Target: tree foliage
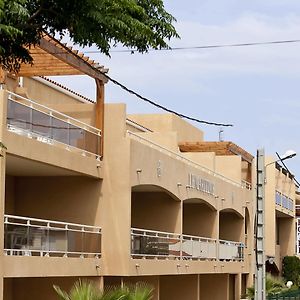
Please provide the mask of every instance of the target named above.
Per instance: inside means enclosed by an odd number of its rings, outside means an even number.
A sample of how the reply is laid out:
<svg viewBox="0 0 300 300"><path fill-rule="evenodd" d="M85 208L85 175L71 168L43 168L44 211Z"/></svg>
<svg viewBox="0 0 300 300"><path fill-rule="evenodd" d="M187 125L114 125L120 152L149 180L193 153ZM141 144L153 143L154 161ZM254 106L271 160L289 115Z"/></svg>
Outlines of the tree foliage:
<svg viewBox="0 0 300 300"><path fill-rule="evenodd" d="M58 295L60 300L152 300L152 295L153 289L144 283L140 282L134 285L127 286L121 287L111 287L104 291L97 289L91 282L87 281L83 281L79 280L74 284L69 293L65 292L57 286L53 286Z"/></svg>
<svg viewBox="0 0 300 300"><path fill-rule="evenodd" d="M287 289L282 278L278 277L273 277L272 275L268 274L266 274L266 283L265 281L266 295L268 296L272 296L277 295L287 290ZM254 299L255 291L255 287L253 286L247 289L247 298L250 299Z"/></svg>
<svg viewBox="0 0 300 300"><path fill-rule="evenodd" d="M118 43L141 52L145 52L150 48L158 49L168 47L167 41L174 37L179 37L173 25L175 18L164 9L163 0L74 0L70 1L62 0L0 0L0 64L10 71L17 71L23 62L30 63L32 60L26 47L32 45L36 45L44 31L53 35L58 34L62 37L68 34L74 43L83 46L90 46L95 43L100 51L108 55L110 48Z"/></svg>
<svg viewBox="0 0 300 300"><path fill-rule="evenodd" d="M282 269L283 277L284 277L286 281L292 281L294 285L299 286L300 286L300 260L298 257L294 256L285 256L283 260L283 271Z"/></svg>

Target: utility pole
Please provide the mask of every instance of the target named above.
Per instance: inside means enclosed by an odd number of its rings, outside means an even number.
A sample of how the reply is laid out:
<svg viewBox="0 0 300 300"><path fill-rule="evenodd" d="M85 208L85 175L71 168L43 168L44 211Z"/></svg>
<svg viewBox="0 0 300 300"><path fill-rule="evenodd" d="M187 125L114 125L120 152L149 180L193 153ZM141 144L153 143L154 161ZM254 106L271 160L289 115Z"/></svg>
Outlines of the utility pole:
<svg viewBox="0 0 300 300"><path fill-rule="evenodd" d="M255 282L255 300L266 300L265 278L266 274L265 273L265 217L265 158L264 149L258 149L257 152L257 166L256 164L257 172L257 190L256 201L257 199L256 208L256 247L255 251L256 257Z"/></svg>

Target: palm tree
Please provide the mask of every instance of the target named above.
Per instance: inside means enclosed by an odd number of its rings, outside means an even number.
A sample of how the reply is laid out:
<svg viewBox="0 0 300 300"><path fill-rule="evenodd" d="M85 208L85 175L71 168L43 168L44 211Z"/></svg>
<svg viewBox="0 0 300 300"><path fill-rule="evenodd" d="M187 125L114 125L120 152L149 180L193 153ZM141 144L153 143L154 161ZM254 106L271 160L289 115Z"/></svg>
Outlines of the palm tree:
<svg viewBox="0 0 300 300"><path fill-rule="evenodd" d="M95 286L91 284L91 282L84 281L78 280L71 289L69 293L69 294L61 289L61 288L55 285L53 287L57 293L59 297L59 299L64 300L101 300L101 294Z"/></svg>
<svg viewBox="0 0 300 300"><path fill-rule="evenodd" d="M266 292L267 296L272 296L278 294L279 294L287 289L285 286L284 282L279 276L278 278L274 277L269 274L267 274L266 277ZM255 287L253 286L247 289L247 298L250 299L254 299L255 289Z"/></svg>
<svg viewBox="0 0 300 300"><path fill-rule="evenodd" d="M91 282L78 280L71 289L69 293L65 292L61 288L57 286L53 286L58 295L61 300L152 300L152 295L153 289L148 285L144 283L138 283L134 285L130 285L122 287L111 287L104 291L97 289Z"/></svg>

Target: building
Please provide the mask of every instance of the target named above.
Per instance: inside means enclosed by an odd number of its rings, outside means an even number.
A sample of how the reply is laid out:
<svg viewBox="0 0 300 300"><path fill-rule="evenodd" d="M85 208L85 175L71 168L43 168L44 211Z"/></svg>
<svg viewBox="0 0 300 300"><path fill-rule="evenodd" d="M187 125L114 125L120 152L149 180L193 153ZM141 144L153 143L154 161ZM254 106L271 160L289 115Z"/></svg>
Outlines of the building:
<svg viewBox="0 0 300 300"><path fill-rule="evenodd" d="M173 115L126 115L126 107L122 104L104 104L105 68L48 37L44 37L40 45L32 50L34 66L22 66L18 77L10 75L2 78L0 117L1 121L0 140L7 148L0 159L1 177L1 212L3 216L0 233L3 250L0 257L1 271L1 294L5 300L38 299L55 299L53 283L67 289L79 278L91 279L99 287L145 281L154 287L154 299L191 299L238 299L253 282L255 192L251 185L255 183L253 156L232 142L205 142L202 131ZM40 76L85 74L95 79L97 91L96 103ZM292 219L291 206L281 206L273 201L275 220L268 215L268 222L275 222L279 233L283 230L291 229ZM276 191L294 201L292 184L281 185L268 179L268 196L274 200ZM293 240L287 240L279 235L281 256L293 250ZM282 170L270 169L281 181L288 181ZM278 247L268 247L268 256L277 259Z"/></svg>
<svg viewBox="0 0 300 300"><path fill-rule="evenodd" d="M285 167L280 166L274 157L267 157L266 162L265 199L266 203L265 218L266 229L265 242L266 268L267 271L275 275L280 275L282 268L282 259L286 256L295 255L295 224L295 207L297 191L298 186L295 182L294 177Z"/></svg>

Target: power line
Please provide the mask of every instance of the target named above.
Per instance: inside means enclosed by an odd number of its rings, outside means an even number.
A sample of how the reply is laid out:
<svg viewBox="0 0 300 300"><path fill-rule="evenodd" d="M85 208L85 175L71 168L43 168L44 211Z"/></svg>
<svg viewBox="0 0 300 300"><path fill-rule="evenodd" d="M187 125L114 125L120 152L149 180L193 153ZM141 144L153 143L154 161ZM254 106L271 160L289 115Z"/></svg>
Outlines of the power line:
<svg viewBox="0 0 300 300"><path fill-rule="evenodd" d="M167 112L177 115L178 117L193 121L199 123L209 125L228 127L232 127L234 125L232 124L228 124L213 122L202 120L192 117L186 115L173 110L166 107L157 103L150 99L143 96L131 89L125 86L125 85L114 79L105 73L88 63L87 61L83 60L83 62L96 71L99 72L106 78L116 85L120 87L127 92L134 95L145 102L150 103L150 104ZM71 49L66 46L62 44L61 44L69 53L75 56L77 55L71 50ZM59 41L54 38L52 39L56 40L59 44Z"/></svg>
<svg viewBox="0 0 300 300"><path fill-rule="evenodd" d="M170 51L187 50L208 49L220 48L241 47L256 46L265 45L269 45L299 43L300 39L296 39L292 40L277 40L273 41L257 42L240 43L232 44L226 44L208 45L196 46L178 47L174 47L158 49L148 49L148 51ZM112 53L134 53L138 52L137 50L133 49L126 49L122 50L113 50L109 51ZM84 51L83 52L87 54L90 53L100 53L100 51L98 50L90 50Z"/></svg>
<svg viewBox="0 0 300 300"><path fill-rule="evenodd" d="M191 117L184 114L179 113L166 107L159 104L147 98L128 88L127 87L116 80L107 75L108 74L103 73L104 76L109 80L120 87L124 90L131 94L132 94L144 101L151 104L152 105L165 111L176 115L180 117L180 118L184 118L189 120L208 125L231 127L234 125L232 124L227 124L212 122L196 119L198 118Z"/></svg>

